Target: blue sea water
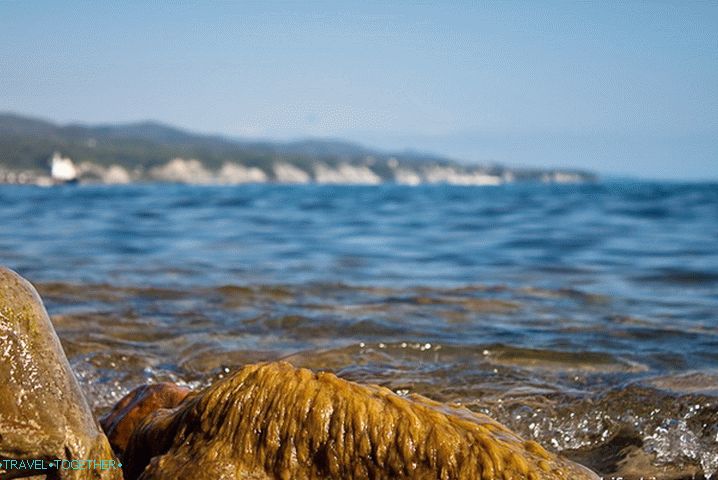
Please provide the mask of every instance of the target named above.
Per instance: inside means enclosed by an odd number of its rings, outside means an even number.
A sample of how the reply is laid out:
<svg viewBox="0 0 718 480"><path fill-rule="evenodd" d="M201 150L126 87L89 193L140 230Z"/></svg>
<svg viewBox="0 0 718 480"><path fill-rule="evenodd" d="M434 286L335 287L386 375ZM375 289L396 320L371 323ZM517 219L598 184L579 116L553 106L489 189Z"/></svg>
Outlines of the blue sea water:
<svg viewBox="0 0 718 480"><path fill-rule="evenodd" d="M140 381L167 379L197 384L247 362L286 357L298 364L333 370L348 378L385 384L399 392L414 391L490 413L522 432L609 474L627 466L599 463L601 447L626 441L654 466L702 479L718 470L718 185L619 181L568 185L530 183L487 187L439 185L408 186L250 185L225 187L166 185L22 187L0 185L0 261L38 285L71 360L99 411Z"/></svg>

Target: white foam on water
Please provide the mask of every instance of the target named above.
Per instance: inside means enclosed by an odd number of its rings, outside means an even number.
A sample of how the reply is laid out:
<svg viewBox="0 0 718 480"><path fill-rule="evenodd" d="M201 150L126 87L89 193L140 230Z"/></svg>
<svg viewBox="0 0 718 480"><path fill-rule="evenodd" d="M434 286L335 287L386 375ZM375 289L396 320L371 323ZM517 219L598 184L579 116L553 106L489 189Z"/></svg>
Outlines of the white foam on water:
<svg viewBox="0 0 718 480"><path fill-rule="evenodd" d="M709 479L718 474L718 429L715 437L711 443L714 445L706 445L706 439L699 438L688 423L694 411L700 410L700 405L691 408L684 419L667 419L654 429L652 433L644 439L644 449L648 452L655 454L657 463L667 465L679 464L685 461L699 461L705 476Z"/></svg>

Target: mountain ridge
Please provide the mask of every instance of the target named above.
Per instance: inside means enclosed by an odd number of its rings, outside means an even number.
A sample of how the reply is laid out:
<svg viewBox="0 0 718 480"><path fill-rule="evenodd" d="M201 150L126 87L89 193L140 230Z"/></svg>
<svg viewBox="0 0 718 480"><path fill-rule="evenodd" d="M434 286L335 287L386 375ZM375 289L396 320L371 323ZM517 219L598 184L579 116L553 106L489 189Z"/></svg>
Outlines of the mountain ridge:
<svg viewBox="0 0 718 480"><path fill-rule="evenodd" d="M358 143L336 138L308 137L285 141L259 140L236 138L224 135L199 133L153 120L143 120L134 122L90 124L77 122L62 124L39 118L22 115L12 112L0 112L0 138L8 134L21 135L36 135L41 134L73 138L84 137L89 140L93 137L117 139L132 139L146 141L164 145L214 144L234 148L264 149L286 153L295 152L308 155L327 156L382 155L388 154L395 155L407 154L402 152L391 153L365 146ZM441 156L421 153L421 156L449 160Z"/></svg>
<svg viewBox="0 0 718 480"><path fill-rule="evenodd" d="M408 151L388 152L341 139L306 138L284 142L265 140L237 139L221 135L199 133L151 120L127 123L90 125L81 123L58 124L51 121L10 112L0 112L0 168L9 171L30 171L33 175L48 171L50 157L56 152L95 172L113 167L121 168L134 173L133 180L156 180L181 181L182 175L171 175L169 180L161 174L147 176L149 172L159 172L177 159L192 160L192 165L174 163L172 168L199 171L200 167L217 177L216 172L227 170L227 166L256 170L247 179L283 180L277 172L278 165L287 174L287 167L301 170L302 174L293 169L293 178L340 183L343 175L376 184L376 180L414 183L439 183L445 180L449 183L474 183L484 181L478 175L487 175L502 179L535 179L548 174L563 173L584 180L594 178L592 173L573 170L537 169L513 169L496 165L471 165L440 155ZM237 180L241 177L235 168L230 168ZM474 175L474 180L464 175Z"/></svg>

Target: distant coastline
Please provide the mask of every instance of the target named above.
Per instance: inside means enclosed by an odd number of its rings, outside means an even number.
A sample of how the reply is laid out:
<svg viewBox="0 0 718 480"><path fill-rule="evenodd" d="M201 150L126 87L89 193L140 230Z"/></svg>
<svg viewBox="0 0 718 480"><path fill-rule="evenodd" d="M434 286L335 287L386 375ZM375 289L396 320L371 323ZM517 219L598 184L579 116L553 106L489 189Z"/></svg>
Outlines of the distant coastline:
<svg viewBox="0 0 718 480"><path fill-rule="evenodd" d="M0 114L0 183L50 185L71 180L83 183L118 184L140 182L159 182L201 184L281 183L360 184L370 185L385 183L412 185L426 184L491 185L527 181L554 183L576 183L596 180L592 172L557 169L517 169L496 165L469 165L441 156L408 152L388 153L341 141L327 140L311 140L283 143L242 141L218 136L200 135L153 122L108 126L59 125L38 119L12 114ZM53 173L58 160L62 162L63 174L59 177Z"/></svg>

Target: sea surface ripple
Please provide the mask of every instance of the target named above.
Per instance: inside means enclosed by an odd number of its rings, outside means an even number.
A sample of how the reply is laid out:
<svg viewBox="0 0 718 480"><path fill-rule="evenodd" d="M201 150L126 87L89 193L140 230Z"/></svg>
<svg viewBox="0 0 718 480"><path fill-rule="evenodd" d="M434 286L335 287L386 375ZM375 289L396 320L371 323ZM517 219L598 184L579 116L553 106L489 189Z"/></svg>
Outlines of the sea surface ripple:
<svg viewBox="0 0 718 480"><path fill-rule="evenodd" d="M97 413L102 412L135 385L149 381L169 380L200 386L249 362L286 358L298 365L334 371L346 378L385 385L402 394L414 392L489 413L516 430L609 476L672 478L714 478L718 473L718 185L618 181L573 185L517 184L491 187L415 186L252 185L217 187L166 185L25 187L0 185L0 261L35 283L44 299L69 357Z"/></svg>

